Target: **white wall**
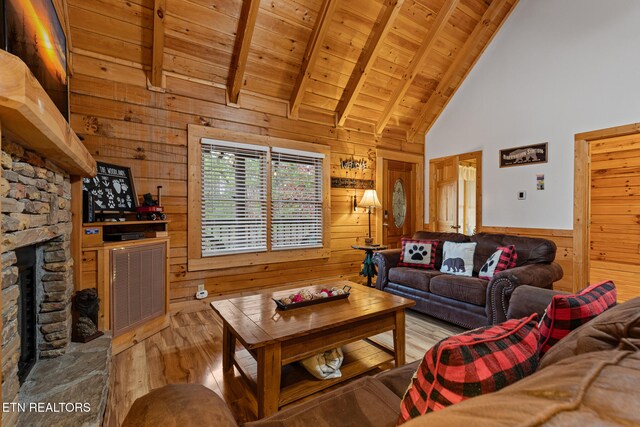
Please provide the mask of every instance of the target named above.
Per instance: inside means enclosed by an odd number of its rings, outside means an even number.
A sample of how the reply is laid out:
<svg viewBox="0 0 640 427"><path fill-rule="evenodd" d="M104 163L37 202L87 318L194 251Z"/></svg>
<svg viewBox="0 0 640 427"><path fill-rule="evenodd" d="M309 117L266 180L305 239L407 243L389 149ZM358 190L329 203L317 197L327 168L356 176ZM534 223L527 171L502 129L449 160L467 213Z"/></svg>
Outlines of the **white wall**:
<svg viewBox="0 0 640 427"><path fill-rule="evenodd" d="M483 215L482 224L488 226L573 229L573 185L574 137L577 133L631 123L640 122L640 0L521 0L426 137L426 184L429 176L428 163L430 159L483 149ZM498 150L543 142L549 142L549 163L498 169ZM545 191L536 191L536 176L539 172L545 174ZM516 195L521 189L527 192L526 201L517 200ZM425 222L428 222L428 187L425 199Z"/></svg>

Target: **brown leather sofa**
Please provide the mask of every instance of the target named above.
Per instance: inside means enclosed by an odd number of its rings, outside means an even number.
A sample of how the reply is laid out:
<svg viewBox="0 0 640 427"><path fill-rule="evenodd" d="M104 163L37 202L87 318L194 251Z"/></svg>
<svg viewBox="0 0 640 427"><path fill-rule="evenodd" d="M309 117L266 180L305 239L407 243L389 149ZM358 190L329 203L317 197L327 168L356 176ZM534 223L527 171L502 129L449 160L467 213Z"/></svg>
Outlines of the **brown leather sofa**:
<svg viewBox="0 0 640 427"><path fill-rule="evenodd" d="M640 425L640 393L637 389L640 379L640 297L612 308L570 334L545 354L536 373L499 391L467 400L439 411L422 416L406 423L406 427L427 426L431 427L506 426L623 426ZM337 389L258 421L242 424L247 427L289 427L370 426L377 427L396 426L401 400L419 361L372 376L361 378ZM165 386L137 400L122 426L174 425L179 427L210 425L234 427L238 425L223 400L214 392L200 385L184 384ZM544 311L554 292L523 285L513 292L509 315Z"/></svg>
<svg viewBox="0 0 640 427"><path fill-rule="evenodd" d="M398 267L401 249L390 249L377 252L373 259L378 269L376 288L401 296L415 300L416 304L412 309L469 329L504 322L506 318L511 294L518 286L527 285L551 289L553 282L561 280L563 273L561 266L554 262L556 251L555 243L546 239L522 237L504 234L482 233L472 236L455 233L443 233L420 231L413 236L414 239L477 243L474 255L474 268L472 277L447 274L439 271L442 261L442 242L438 247L436 254L436 270L408 267ZM516 267L496 273L490 281L478 277L478 272L489 257L496 251L497 246L514 245L518 256Z"/></svg>

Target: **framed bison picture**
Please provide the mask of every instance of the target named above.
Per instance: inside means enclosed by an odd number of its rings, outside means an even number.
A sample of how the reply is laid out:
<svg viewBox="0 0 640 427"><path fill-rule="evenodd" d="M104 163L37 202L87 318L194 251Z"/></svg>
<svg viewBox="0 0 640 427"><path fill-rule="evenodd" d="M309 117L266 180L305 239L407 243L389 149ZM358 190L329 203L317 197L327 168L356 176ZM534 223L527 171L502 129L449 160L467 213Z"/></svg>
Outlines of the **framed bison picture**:
<svg viewBox="0 0 640 427"><path fill-rule="evenodd" d="M506 167L517 166L539 163L546 163L548 160L548 143L537 144L500 150L499 155L499 164L500 168Z"/></svg>

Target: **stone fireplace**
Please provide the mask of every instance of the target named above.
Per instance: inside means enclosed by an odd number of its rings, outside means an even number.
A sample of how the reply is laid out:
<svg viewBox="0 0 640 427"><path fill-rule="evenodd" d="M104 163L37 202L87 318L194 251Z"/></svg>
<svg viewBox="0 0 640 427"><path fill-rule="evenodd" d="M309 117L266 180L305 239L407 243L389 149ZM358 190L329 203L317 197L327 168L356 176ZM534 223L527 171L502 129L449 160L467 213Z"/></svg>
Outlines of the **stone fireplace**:
<svg viewBox="0 0 640 427"><path fill-rule="evenodd" d="M53 163L7 138L2 139L2 175L0 179L2 220L2 392L3 402L17 402L21 380L18 374L20 364L21 376L26 378L31 363L65 354L70 343L71 313L71 297L73 290L73 263L70 246L71 232L71 187L69 175ZM2 422L11 425L11 418L16 413L5 413ZM21 343L21 333L32 335L31 339ZM32 308L30 314L29 301Z"/></svg>
<svg viewBox="0 0 640 427"><path fill-rule="evenodd" d="M72 217L72 183L82 176L95 176L97 164L51 99L22 60L0 49L1 70L0 89L1 174L0 178L2 298L2 425L100 425L104 413L110 369L111 342L108 337L80 345L71 342L71 297L74 287L72 249L72 220L81 216L80 210ZM24 271L23 248L30 247L36 254L30 262L33 272L29 277ZM60 411L60 402L79 402L86 402L77 412ZM28 374L24 371L22 384L18 374L19 366L27 366L35 360L35 364ZM21 273L25 274L24 281L31 281L33 286L20 289ZM21 340L21 335L31 335L29 339Z"/></svg>
<svg viewBox="0 0 640 427"><path fill-rule="evenodd" d="M87 344L71 344L72 308L71 300L74 289L73 264L71 245L72 222L71 201L71 186L69 174L48 160L3 135L1 159L0 198L2 217L2 390L3 403L2 425L100 425L106 403L110 372L111 345L109 335ZM58 407L52 407L54 413L39 411L17 409L21 405L44 404L68 402L74 410L70 412L60 411ZM75 404L82 405L79 412Z"/></svg>

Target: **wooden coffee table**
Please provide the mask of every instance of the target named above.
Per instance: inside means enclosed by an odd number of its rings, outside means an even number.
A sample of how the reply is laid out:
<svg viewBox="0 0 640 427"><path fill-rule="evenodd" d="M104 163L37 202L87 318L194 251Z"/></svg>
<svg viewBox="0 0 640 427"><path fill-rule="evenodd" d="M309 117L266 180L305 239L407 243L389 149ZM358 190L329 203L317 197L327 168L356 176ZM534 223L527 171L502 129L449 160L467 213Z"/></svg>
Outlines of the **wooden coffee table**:
<svg viewBox="0 0 640 427"><path fill-rule="evenodd" d="M353 378L392 360L399 366L405 364L405 309L414 305L415 301L345 281L306 287L313 288L352 286L350 298L285 311L277 310L273 298L279 299L302 288L283 291L265 291L255 295L211 302L211 306L223 321L223 369L226 375L233 375L233 366L237 367L257 401L259 418L275 413L281 407L343 381ZM307 374L294 373L301 368L290 363L342 345L345 357L341 371L343 377L327 380L318 380ZM367 339L372 336L393 329L394 339L394 348L390 349ZM242 344L244 350L236 351L236 340Z"/></svg>

